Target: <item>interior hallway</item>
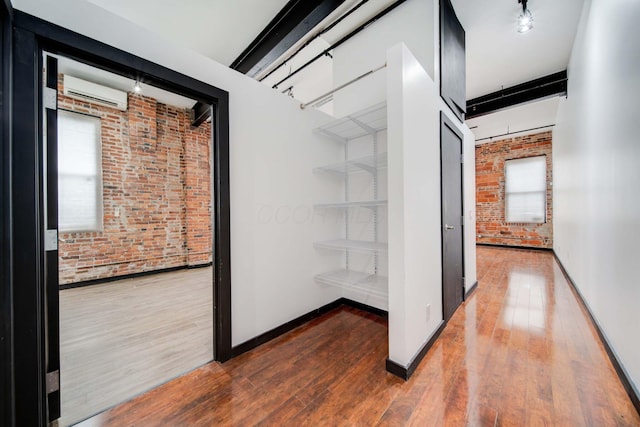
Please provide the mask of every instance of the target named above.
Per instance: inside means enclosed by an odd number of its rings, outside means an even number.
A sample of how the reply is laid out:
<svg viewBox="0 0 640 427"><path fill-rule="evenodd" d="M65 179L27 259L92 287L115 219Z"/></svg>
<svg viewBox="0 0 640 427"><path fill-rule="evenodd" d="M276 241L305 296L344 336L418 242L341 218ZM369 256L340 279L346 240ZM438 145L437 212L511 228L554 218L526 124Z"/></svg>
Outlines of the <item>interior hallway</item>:
<svg viewBox="0 0 640 427"><path fill-rule="evenodd" d="M386 372L384 366L387 353L386 320L352 308L339 308L225 364L211 363L85 422L83 426L243 425L415 425L424 426L559 425L640 426L640 418L623 388L588 317L579 304L550 252L478 247L478 289L458 310L409 381L405 382Z"/></svg>

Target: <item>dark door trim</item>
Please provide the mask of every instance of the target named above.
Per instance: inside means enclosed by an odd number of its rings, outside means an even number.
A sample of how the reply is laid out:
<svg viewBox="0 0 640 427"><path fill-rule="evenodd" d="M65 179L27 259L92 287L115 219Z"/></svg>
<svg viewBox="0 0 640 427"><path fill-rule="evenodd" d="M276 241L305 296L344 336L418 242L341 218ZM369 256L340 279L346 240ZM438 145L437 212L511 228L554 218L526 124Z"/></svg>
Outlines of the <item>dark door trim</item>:
<svg viewBox="0 0 640 427"><path fill-rule="evenodd" d="M0 425L10 426L14 424L13 417L14 396L13 371L13 353L11 277L11 209L9 201L11 197L11 145L12 77L11 69L12 55L12 21L13 11L9 0L3 0L0 6L0 65L1 69L0 78L0 198L0 335Z"/></svg>
<svg viewBox="0 0 640 427"><path fill-rule="evenodd" d="M461 157L464 155L464 137L462 132L456 127L451 119L442 111L440 113L440 145L441 157L440 161L441 169L440 173L441 183L441 226L442 280L442 296L443 318L445 323L449 320L444 312L445 302L445 294L444 290L445 282L444 260L445 254L445 236L446 230L444 230L445 213L444 210L444 178L442 158L442 150L443 137L442 132L445 127L452 131L456 136L460 138ZM461 248L462 256L461 260L462 266L462 274L464 279L465 266L464 257L465 250L464 237L465 224L461 221ZM464 167L461 160L461 186L460 191L462 216L464 216ZM464 301L464 295L465 291L463 282L461 283L462 289L461 288L462 301Z"/></svg>
<svg viewBox="0 0 640 427"><path fill-rule="evenodd" d="M213 150L214 155L213 202L216 215L214 226L214 321L215 359L223 361L231 358L231 311L229 173L229 97L228 92L123 51L21 12L14 13L13 53L13 96L12 181L13 197L11 211L13 218L13 287L15 382L15 422L20 425L46 425L47 412L45 379L47 322L45 308L46 298L44 290L44 217L43 180L41 174L44 153L42 149L42 115L41 100L42 75L40 66L43 51L63 55L102 69L143 81L167 90L213 105L215 113L213 127L214 133Z"/></svg>

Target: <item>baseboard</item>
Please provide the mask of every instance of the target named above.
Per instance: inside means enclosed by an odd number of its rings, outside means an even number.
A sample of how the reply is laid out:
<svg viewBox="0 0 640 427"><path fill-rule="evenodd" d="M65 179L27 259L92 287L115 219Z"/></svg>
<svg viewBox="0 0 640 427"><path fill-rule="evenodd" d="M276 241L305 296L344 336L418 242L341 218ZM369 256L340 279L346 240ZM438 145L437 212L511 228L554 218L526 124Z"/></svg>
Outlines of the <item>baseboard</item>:
<svg viewBox="0 0 640 427"><path fill-rule="evenodd" d="M340 298L332 302L296 318L277 327L259 335L232 348L231 353L232 358L240 355L272 340L312 320L332 310L344 305L352 307L374 314L384 317L387 317L387 312L346 298Z"/></svg>
<svg viewBox="0 0 640 427"><path fill-rule="evenodd" d="M344 297L338 300L343 305L355 308L384 318L388 318L388 312L384 310L361 303Z"/></svg>
<svg viewBox="0 0 640 427"><path fill-rule="evenodd" d="M619 378L638 413L640 413L640 392L634 386L628 373L619 359L599 323L594 316L589 306L573 280L559 258L554 250L553 254L557 263L570 286L574 294L588 315L597 332L599 337L603 344L609 358Z"/></svg>
<svg viewBox="0 0 640 427"><path fill-rule="evenodd" d="M549 251L553 251L553 249L551 248L533 247L529 246L507 245L500 244L482 243L476 243L476 246L482 246L496 248L512 249L525 250Z"/></svg>
<svg viewBox="0 0 640 427"><path fill-rule="evenodd" d="M478 281L475 281L473 285L467 290L465 292L464 297L464 301L468 300L473 293L477 290L478 285Z"/></svg>
<svg viewBox="0 0 640 427"><path fill-rule="evenodd" d="M447 323L442 320L438 327L427 342L425 343L407 367L400 365L389 359L386 360L386 370L392 374L398 376L406 381L411 377L424 357L440 335Z"/></svg>
<svg viewBox="0 0 640 427"><path fill-rule="evenodd" d="M102 284L117 281L142 277L152 275L177 271L187 269L192 269L203 268L212 266L211 262L203 264L195 265L188 265L165 268L122 275L105 278L96 279L73 283L59 285L59 289L63 290L84 287Z"/></svg>

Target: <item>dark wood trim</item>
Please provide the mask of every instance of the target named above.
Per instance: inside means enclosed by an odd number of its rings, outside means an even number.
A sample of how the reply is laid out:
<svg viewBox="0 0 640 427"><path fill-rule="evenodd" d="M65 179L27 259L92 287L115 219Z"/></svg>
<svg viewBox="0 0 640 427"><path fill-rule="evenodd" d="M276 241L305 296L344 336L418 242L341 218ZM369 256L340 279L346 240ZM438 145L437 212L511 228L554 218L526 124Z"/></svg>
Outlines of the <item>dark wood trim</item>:
<svg viewBox="0 0 640 427"><path fill-rule="evenodd" d="M384 318L388 317L387 311L380 309L358 302L343 297L323 306L309 312L266 332L259 335L243 343L232 348L232 358L249 351L278 337L318 317L343 305L358 309Z"/></svg>
<svg viewBox="0 0 640 427"><path fill-rule="evenodd" d="M496 248L510 249L523 250L528 250L547 251L551 251L554 249L550 248L534 247L529 246L509 245L500 244L484 243L476 243L477 246L482 246Z"/></svg>
<svg viewBox="0 0 640 427"><path fill-rule="evenodd" d="M45 252L45 281L44 285L46 336L46 374L59 372L60 368L59 294L59 254L57 249ZM46 182L44 203L46 215L44 226L45 230L58 230L58 142L57 109L45 108L43 120L46 125L44 161L46 162ZM48 55L44 58L40 57L41 65L46 68L45 86L50 89L57 90L58 70L58 63L57 58ZM52 422L61 417L61 398L60 389L47 393L47 407L48 421Z"/></svg>
<svg viewBox="0 0 640 427"><path fill-rule="evenodd" d="M145 82L214 106L215 110L213 144L214 171L212 203L215 207L214 242L214 329L215 356L217 360L227 360L231 351L231 286L229 156L229 94L223 90L87 37L16 10L14 17L13 48L13 87L12 190L14 194L11 207L13 240L12 255L14 332L15 422L20 425L45 425L47 414L45 389L46 325L44 289L44 228L42 175L42 109L40 104L42 75L39 63L43 51L62 55L114 73Z"/></svg>
<svg viewBox="0 0 640 427"><path fill-rule="evenodd" d="M12 171L13 259L12 272L13 310L15 401L15 421L17 425L42 426L47 424L45 381L45 330L43 229L44 225L41 166L43 159L41 136L42 123L39 91L42 81L37 41L34 34L14 25L13 40L13 100Z"/></svg>
<svg viewBox="0 0 640 427"><path fill-rule="evenodd" d="M479 97L471 99L467 101L467 119L473 118L488 114L520 104L554 96L567 95L568 78L567 70L559 72L536 79Z"/></svg>
<svg viewBox="0 0 640 427"><path fill-rule="evenodd" d="M152 270L104 278L88 280L84 281L60 285L58 290L63 290L84 287L124 280L165 273L188 269L194 269L208 267L212 266L212 263L206 263L193 266L187 265Z"/></svg>
<svg viewBox="0 0 640 427"><path fill-rule="evenodd" d="M383 318L388 318L388 312L385 310L370 306L366 304L362 303L343 297L339 300L342 305L348 306L354 308L379 316Z"/></svg>
<svg viewBox="0 0 640 427"><path fill-rule="evenodd" d="M640 415L640 393L634 386L630 376L614 350L607 337L591 310L585 299L554 250L553 253L555 259L576 298L579 302L582 309L586 312L598 334L598 335L615 370L623 386L637 411Z"/></svg>
<svg viewBox="0 0 640 427"><path fill-rule="evenodd" d="M344 2L344 0L290 0L249 45L233 62L230 67L251 77L255 76L276 60Z"/></svg>
<svg viewBox="0 0 640 427"><path fill-rule="evenodd" d="M342 305L343 303L342 299L339 299L332 302L296 318L279 326L261 334L232 348L232 357L236 357L280 336Z"/></svg>
<svg viewBox="0 0 640 427"><path fill-rule="evenodd" d="M465 292L464 297L464 301L466 301L474 294L477 289L478 285L478 281L475 281L473 285L467 290Z"/></svg>
<svg viewBox="0 0 640 427"><path fill-rule="evenodd" d="M428 351L433 345L444 329L447 323L444 321L441 322L436 330L425 344L424 344L416 355L406 367L399 364L389 359L386 360L386 370L392 374L398 376L406 381L412 376L420 363L426 355Z"/></svg>
<svg viewBox="0 0 640 427"><path fill-rule="evenodd" d="M13 339L12 282L12 218L11 214L12 204L11 190L12 166L11 158L12 100L13 83L12 74L12 21L13 11L9 0L3 0L0 10L0 86L0 225L0 425L9 426L14 426L14 387L13 372L14 368L13 347Z"/></svg>

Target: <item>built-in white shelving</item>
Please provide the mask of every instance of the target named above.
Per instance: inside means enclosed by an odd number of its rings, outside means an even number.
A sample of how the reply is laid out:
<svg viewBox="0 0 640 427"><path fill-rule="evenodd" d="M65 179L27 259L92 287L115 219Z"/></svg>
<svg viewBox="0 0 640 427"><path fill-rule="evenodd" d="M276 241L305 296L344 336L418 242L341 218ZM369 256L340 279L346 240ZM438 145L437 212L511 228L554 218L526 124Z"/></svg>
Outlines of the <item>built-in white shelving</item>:
<svg viewBox="0 0 640 427"><path fill-rule="evenodd" d="M354 207L375 208L375 207L386 206L389 202L386 200L374 200L370 201L357 201L339 202L318 204L314 205L314 208L319 209L346 209Z"/></svg>
<svg viewBox="0 0 640 427"><path fill-rule="evenodd" d="M331 122L316 129L316 133L324 135L337 141L347 143L348 141L377 133L387 129L387 114L386 103L382 103L359 112Z"/></svg>
<svg viewBox="0 0 640 427"><path fill-rule="evenodd" d="M314 173L328 173L343 176L354 173L367 171L366 172L374 173L380 169L386 168L387 164L387 152L376 154L329 165L321 166L314 168Z"/></svg>
<svg viewBox="0 0 640 427"><path fill-rule="evenodd" d="M345 255L344 268L315 275L316 282L358 292L368 297L372 296L384 299L388 298L388 278L378 274L381 262L385 262L388 249L387 243L378 241L379 209L387 206L388 202L378 197L378 172L387 167L387 153L378 151L378 134L386 130L387 122L386 104L383 103L329 123L316 129L316 133L344 144L344 161L314 168L314 173L332 174L343 178L340 183L344 185L345 200L313 205L317 209L340 209L345 211L344 220L344 239L331 240L315 242L314 246L319 249L343 251ZM352 229L350 209L371 208L371 221L372 227L367 229L373 234L366 236L372 240L355 240ZM356 201L350 200L350 175L358 173L370 173L370 186L372 193L372 200ZM372 154L350 158L350 141L357 140L361 151L370 141ZM356 256L371 256L365 264L352 262ZM356 271L349 267L357 264L371 272ZM361 177L354 177L355 185L362 185L363 181ZM362 230L357 224L354 228Z"/></svg>
<svg viewBox="0 0 640 427"><path fill-rule="evenodd" d="M319 274L315 276L315 280L319 283L327 285L339 287L348 290L353 290L383 298L388 298L388 277L372 274L343 269L334 271Z"/></svg>
<svg viewBox="0 0 640 427"><path fill-rule="evenodd" d="M386 254L388 247L387 243L381 242L364 241L343 239L332 240L316 242L313 245L318 248L337 250L347 250L361 253L378 254Z"/></svg>

